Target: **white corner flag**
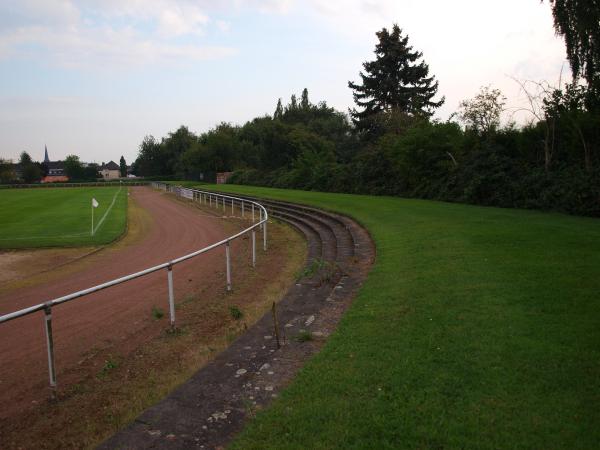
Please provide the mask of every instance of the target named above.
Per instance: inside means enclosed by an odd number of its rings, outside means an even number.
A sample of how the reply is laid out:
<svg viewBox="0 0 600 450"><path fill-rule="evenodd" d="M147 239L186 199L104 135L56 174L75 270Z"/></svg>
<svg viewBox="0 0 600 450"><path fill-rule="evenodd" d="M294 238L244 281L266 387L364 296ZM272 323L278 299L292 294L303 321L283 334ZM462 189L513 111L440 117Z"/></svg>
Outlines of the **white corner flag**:
<svg viewBox="0 0 600 450"><path fill-rule="evenodd" d="M92 198L92 220L91 233L92 237L94 234L94 209L98 207L99 205L98 201L94 198Z"/></svg>

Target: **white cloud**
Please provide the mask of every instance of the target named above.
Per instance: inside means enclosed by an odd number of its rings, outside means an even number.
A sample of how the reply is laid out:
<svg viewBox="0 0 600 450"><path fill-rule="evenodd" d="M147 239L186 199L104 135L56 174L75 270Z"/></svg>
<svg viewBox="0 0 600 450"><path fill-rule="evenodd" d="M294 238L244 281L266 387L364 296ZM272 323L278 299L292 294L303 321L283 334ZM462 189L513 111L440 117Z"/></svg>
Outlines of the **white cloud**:
<svg viewBox="0 0 600 450"><path fill-rule="evenodd" d="M292 8L294 1L292 0L233 0L234 5L239 8L244 7L252 9L256 9L261 12L264 13L287 14Z"/></svg>
<svg viewBox="0 0 600 450"><path fill-rule="evenodd" d="M509 76L521 79L544 80L555 83L565 59L564 42L554 34L550 7L547 2L541 3L537 0L506 0L502 2L486 2L479 0L464 0L459 2L402 0L308 0L295 3L306 13L349 41L362 46L368 41L373 47L376 42L375 32L384 27L389 28L396 22L410 38L409 44L424 54L424 59L440 83L440 93L446 95L446 104L440 109L440 115L445 118L457 109L460 100L476 94L479 87L490 84L503 90L508 98L508 103L517 106L522 104L517 85ZM362 61L372 59L372 53L365 53ZM358 78L358 69L353 79Z"/></svg>
<svg viewBox="0 0 600 450"><path fill-rule="evenodd" d="M234 49L222 46L200 44L211 18L196 4L189 1L141 0L115 1L83 0L77 5L69 0L57 0L45 1L27 0L15 6L0 6L0 14L10 14L12 22L0 28L0 58L15 57L44 58L54 64L72 67L116 67L177 61L202 60L226 57L235 53ZM186 41L176 41L182 37L186 37ZM221 30L225 25L221 24L216 27Z"/></svg>

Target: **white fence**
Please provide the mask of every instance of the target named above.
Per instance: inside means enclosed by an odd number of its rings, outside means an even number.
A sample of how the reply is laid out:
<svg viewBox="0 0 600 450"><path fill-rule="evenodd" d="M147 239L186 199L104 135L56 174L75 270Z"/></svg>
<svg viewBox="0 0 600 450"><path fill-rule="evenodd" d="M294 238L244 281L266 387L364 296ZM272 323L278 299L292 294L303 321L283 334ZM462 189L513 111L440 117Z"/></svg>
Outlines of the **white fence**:
<svg viewBox="0 0 600 450"><path fill-rule="evenodd" d="M262 230L263 236L263 250L267 250L267 224L268 216L266 208L256 202L231 196L193 189L153 182L152 187L176 194L187 199L212 207L226 210L228 202L231 206L231 214L235 214L234 205L236 201L240 209L240 215L245 219L247 207L249 209L248 216L252 224L238 233L220 241L193 252L155 266L82 290L20 310L0 316L0 324L40 311L44 311L44 321L46 336L50 387L55 390L57 385L52 328L52 308L61 304L126 282L162 270L167 270L168 296L171 326L175 327L175 313L173 279L172 271L174 266L182 262L215 249L221 246L225 246L226 260L226 282L228 291L232 290L231 273L231 242L244 235L250 233L252 246L252 265L256 266L256 229ZM257 219L256 215L255 210L259 213Z"/></svg>

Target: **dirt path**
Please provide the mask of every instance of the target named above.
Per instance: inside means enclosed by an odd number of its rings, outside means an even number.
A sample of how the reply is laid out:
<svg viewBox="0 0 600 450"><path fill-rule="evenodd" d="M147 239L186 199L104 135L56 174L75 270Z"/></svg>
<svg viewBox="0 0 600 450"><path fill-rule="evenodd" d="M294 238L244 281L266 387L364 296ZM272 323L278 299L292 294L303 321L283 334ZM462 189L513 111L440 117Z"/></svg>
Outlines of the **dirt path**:
<svg viewBox="0 0 600 450"><path fill-rule="evenodd" d="M69 265L39 275L27 286L7 287L3 285L0 294L0 315L110 280L122 275L140 270L207 245L223 238L230 233L235 226L182 204L163 194L144 187L130 189L132 202L141 208L133 237L126 238L113 246ZM154 304L167 311L166 273L162 271L91 295L82 299L54 308L53 315L56 360L59 383L68 384L77 380L78 374L73 369L90 353L114 345L134 347L157 331L146 326ZM36 314L0 325L0 401L0 420L46 396L47 376L47 363L42 313ZM174 269L175 295L181 296L221 277L224 267L223 251L217 250L179 265Z"/></svg>

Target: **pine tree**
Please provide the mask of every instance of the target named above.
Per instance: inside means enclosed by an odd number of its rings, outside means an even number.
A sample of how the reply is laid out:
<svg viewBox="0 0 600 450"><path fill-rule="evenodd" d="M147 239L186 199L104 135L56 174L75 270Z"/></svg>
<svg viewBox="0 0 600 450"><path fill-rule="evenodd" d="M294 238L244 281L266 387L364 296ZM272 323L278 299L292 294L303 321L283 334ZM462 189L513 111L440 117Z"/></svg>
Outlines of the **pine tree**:
<svg viewBox="0 0 600 450"><path fill-rule="evenodd" d="M289 111L295 111L298 109L297 98L295 94L292 94L290 99L290 103L286 106L286 112Z"/></svg>
<svg viewBox="0 0 600 450"><path fill-rule="evenodd" d="M127 177L127 167L126 162L123 156L121 156L120 161L120 176L123 178Z"/></svg>
<svg viewBox="0 0 600 450"><path fill-rule="evenodd" d="M422 56L421 52L415 51L408 44L408 36L403 36L400 28L394 23L391 33L385 28L376 33L379 41L375 48L376 60L363 63L364 72L359 73L363 84L357 84L351 81L347 84L353 91L354 102L361 110L351 109L350 114L354 123L360 131L372 132L376 131L378 118L383 114L390 113L402 113L411 116L430 117L436 108L440 107L444 102L444 98L436 102L432 100L438 89L438 83L433 76L429 76L429 66L422 61L418 61Z"/></svg>
<svg viewBox="0 0 600 450"><path fill-rule="evenodd" d="M279 98L277 104L276 109L273 116L273 119L278 120L279 120L282 118L283 114L283 108L281 98Z"/></svg>
<svg viewBox="0 0 600 450"><path fill-rule="evenodd" d="M304 88L302 92L300 105L301 109L306 110L310 108L310 102L308 96L308 92L307 88Z"/></svg>

